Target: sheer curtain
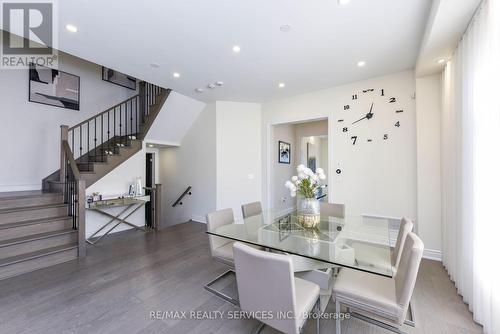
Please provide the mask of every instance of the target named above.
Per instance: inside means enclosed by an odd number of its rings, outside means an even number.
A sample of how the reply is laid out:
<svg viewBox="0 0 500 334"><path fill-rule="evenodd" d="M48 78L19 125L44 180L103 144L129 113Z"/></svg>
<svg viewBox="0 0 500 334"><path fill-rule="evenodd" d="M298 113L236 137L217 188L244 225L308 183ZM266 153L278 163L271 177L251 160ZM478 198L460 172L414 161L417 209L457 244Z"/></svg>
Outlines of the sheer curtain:
<svg viewBox="0 0 500 334"><path fill-rule="evenodd" d="M443 77L442 152L442 182L443 262L458 290L474 315L474 320L484 326L484 331L489 334L500 333L500 72L500 0L485 0L480 6L452 57L447 64Z"/></svg>

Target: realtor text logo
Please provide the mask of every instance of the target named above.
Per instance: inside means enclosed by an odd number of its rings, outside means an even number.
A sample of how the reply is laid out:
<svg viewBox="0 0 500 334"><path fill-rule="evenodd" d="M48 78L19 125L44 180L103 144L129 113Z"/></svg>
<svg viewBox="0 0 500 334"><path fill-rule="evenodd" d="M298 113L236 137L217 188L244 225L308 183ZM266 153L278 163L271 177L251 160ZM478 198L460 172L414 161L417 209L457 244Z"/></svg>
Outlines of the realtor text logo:
<svg viewBox="0 0 500 334"><path fill-rule="evenodd" d="M57 59L54 29L54 4L50 1L28 3L24 2L8 1L0 1L1 5L2 28L1 59L0 67L4 69L12 68L17 69L24 68L28 68L30 63L51 67L57 67Z"/></svg>

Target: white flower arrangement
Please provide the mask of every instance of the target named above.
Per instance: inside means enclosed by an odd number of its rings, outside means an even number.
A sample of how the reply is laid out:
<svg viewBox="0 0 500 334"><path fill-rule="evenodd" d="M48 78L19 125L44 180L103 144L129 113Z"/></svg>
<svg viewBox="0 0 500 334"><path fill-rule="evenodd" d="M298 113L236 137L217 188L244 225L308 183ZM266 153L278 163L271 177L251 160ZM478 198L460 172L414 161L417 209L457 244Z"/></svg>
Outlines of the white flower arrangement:
<svg viewBox="0 0 500 334"><path fill-rule="evenodd" d="M297 168L297 176L293 176L290 180L285 183L285 187L289 188L291 197L295 197L297 194L301 195L306 198L316 198L316 193L321 187L321 180L325 180L326 178L323 168L317 168L315 173L309 168L301 164Z"/></svg>

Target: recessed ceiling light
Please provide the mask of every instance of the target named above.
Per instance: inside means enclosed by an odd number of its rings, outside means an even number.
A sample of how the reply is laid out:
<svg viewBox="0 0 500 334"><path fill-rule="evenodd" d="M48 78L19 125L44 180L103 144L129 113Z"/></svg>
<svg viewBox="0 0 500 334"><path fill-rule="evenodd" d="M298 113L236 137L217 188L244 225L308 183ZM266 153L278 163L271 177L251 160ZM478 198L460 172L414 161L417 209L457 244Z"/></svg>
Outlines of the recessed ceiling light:
<svg viewBox="0 0 500 334"><path fill-rule="evenodd" d="M364 67L366 64L366 62L364 61L359 61L357 64L358 67Z"/></svg>
<svg viewBox="0 0 500 334"><path fill-rule="evenodd" d="M234 51L232 52L239 53L241 50L240 46L236 45L234 46L233 46L232 50Z"/></svg>
<svg viewBox="0 0 500 334"><path fill-rule="evenodd" d="M155 145L152 144L148 145L150 148L154 148L154 146Z"/></svg>
<svg viewBox="0 0 500 334"><path fill-rule="evenodd" d="M76 26L69 24L65 26L67 27L66 28L69 32L76 33L78 30Z"/></svg>
<svg viewBox="0 0 500 334"><path fill-rule="evenodd" d="M201 88L197 88L194 90L198 93L202 93L203 91L203 89Z"/></svg>
<svg viewBox="0 0 500 334"><path fill-rule="evenodd" d="M221 81L217 81L215 84L220 87L222 87L224 83Z"/></svg>
<svg viewBox="0 0 500 334"><path fill-rule="evenodd" d="M351 0L338 0L338 3L341 5L345 5L349 4Z"/></svg>
<svg viewBox="0 0 500 334"><path fill-rule="evenodd" d="M284 88L285 87L285 83L279 83L278 86L280 88Z"/></svg>
<svg viewBox="0 0 500 334"><path fill-rule="evenodd" d="M446 62L446 59L445 58L441 58L437 60L438 65L439 64L442 64Z"/></svg>
<svg viewBox="0 0 500 334"><path fill-rule="evenodd" d="M151 63L150 66L154 68L158 68L161 66L157 63Z"/></svg>
<svg viewBox="0 0 500 334"><path fill-rule="evenodd" d="M289 32L291 30L291 26L288 24L284 24L280 26L280 31L283 32Z"/></svg>
<svg viewBox="0 0 500 334"><path fill-rule="evenodd" d="M216 87L215 84L209 84L206 86L210 89L214 89Z"/></svg>
<svg viewBox="0 0 500 334"><path fill-rule="evenodd" d="M174 72L173 75L174 78L179 78L180 76L181 75L177 72Z"/></svg>

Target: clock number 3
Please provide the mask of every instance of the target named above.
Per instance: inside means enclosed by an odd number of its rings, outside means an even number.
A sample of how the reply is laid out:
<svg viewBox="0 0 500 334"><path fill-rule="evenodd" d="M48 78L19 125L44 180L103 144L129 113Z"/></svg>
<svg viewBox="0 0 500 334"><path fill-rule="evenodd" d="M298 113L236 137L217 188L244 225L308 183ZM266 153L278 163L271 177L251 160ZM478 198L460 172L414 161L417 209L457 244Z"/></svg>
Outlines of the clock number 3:
<svg viewBox="0 0 500 334"><path fill-rule="evenodd" d="M353 136L352 135L351 140L353 140L353 145L355 145L357 140L357 136Z"/></svg>

